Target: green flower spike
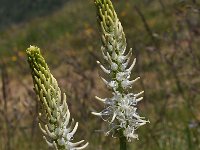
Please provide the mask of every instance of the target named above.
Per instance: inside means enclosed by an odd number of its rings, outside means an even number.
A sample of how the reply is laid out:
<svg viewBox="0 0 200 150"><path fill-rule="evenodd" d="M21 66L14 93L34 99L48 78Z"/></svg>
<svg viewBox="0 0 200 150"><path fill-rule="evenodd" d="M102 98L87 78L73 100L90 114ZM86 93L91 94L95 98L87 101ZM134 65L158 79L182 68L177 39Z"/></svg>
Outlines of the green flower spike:
<svg viewBox="0 0 200 150"><path fill-rule="evenodd" d="M31 71L34 84L34 89L37 95L38 99L41 104L42 108L42 113L39 113L39 117L45 117L45 119L47 123L42 126L41 122L40 121L39 126L44 135L43 137L47 143L50 147L54 147L57 150L81 150L85 148L88 144L89 143L87 143L83 145L84 140L78 141L80 142L72 143L72 141L73 137L78 127L78 122L74 123L74 119L70 119L70 114L67 103L66 102L66 94L61 92L61 91L56 80L50 72L50 71L45 61L40 52L40 49L34 46L30 46L26 51L28 59L29 64L32 72Z"/></svg>

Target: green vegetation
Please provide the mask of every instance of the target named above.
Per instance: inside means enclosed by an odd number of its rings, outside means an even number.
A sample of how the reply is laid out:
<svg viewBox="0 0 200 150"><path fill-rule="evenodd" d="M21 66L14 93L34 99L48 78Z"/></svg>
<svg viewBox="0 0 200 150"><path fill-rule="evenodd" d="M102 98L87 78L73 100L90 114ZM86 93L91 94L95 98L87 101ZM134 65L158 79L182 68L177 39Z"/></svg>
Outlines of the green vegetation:
<svg viewBox="0 0 200 150"><path fill-rule="evenodd" d="M98 77L99 70L96 63L97 59L102 61L101 56L99 35L96 20L95 8L93 1L85 0L69 0L63 7L43 16L38 16L18 24L13 24L0 32L0 65L2 77L1 83L0 102L0 121L5 123L0 126L0 132L3 136L0 137L0 149L5 149L9 144L11 148L20 149L40 150L48 149L37 126L37 107L35 98L32 89L33 86L26 61L25 49L31 45L35 45L47 50L43 52L46 60L62 89L66 89L69 99L69 108L75 119L79 121L80 125L80 129L75 138L85 137L89 142L88 150L116 150L115 144L119 141L110 137L111 136L104 137L98 129L105 129L105 123L91 115L91 111L100 110L103 106L94 99L95 95L105 97L109 96L105 89L104 85ZM137 62L132 79L138 76L142 78L134 88L139 90L144 89L144 100L140 104L139 113L142 116L147 116L151 123L138 129L139 139L128 144L128 149L169 150L198 150L200 146L200 113L199 111L200 105L199 101L200 97L200 66L200 12L199 14L200 3L194 0L189 2L185 1L166 0L152 1L149 0L121 1L112 0L123 27L127 38L128 48L133 46L133 56L137 57ZM7 72L8 76L4 74Z"/></svg>

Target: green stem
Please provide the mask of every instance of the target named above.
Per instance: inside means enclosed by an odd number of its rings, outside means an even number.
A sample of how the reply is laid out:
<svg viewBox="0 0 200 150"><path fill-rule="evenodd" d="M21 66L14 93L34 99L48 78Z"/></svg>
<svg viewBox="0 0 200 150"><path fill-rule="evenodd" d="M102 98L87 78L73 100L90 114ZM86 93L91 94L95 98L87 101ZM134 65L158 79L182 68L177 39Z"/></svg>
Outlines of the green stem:
<svg viewBox="0 0 200 150"><path fill-rule="evenodd" d="M119 134L120 148L120 150L127 150L126 138L123 134L123 131L121 130L120 129Z"/></svg>

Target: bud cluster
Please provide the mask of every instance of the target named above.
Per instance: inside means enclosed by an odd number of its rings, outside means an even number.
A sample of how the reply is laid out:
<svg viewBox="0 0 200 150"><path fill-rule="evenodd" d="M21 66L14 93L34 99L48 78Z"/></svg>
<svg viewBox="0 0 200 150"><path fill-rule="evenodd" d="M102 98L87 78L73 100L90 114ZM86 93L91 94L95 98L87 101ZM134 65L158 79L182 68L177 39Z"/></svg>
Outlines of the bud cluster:
<svg viewBox="0 0 200 150"><path fill-rule="evenodd" d="M43 137L47 143L50 147L53 147L58 150L80 150L85 148L88 144L89 143L83 144L84 140L74 143L72 142L73 138L74 135L77 130L78 126L78 122L75 123L74 121L75 120L70 118L70 114L67 103L66 102L66 94L64 93L62 94L60 89L56 80L50 72L50 71L45 61L40 52L40 49L36 47L32 46L26 50L29 64L32 72L32 76L34 84L34 89L37 95L42 107L43 112L38 114L41 117L45 117L45 121L48 122L43 126L43 128L41 123L39 123L39 126L44 135Z"/></svg>

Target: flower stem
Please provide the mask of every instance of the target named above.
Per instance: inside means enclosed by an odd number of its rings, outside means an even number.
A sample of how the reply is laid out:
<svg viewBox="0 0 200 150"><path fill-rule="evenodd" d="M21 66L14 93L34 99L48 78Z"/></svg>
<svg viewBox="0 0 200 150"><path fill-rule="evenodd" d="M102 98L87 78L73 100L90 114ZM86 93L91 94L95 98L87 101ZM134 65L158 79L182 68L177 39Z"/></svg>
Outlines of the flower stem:
<svg viewBox="0 0 200 150"><path fill-rule="evenodd" d="M127 150L126 138L123 134L123 131L121 130L120 129L119 134L120 148L120 150Z"/></svg>

